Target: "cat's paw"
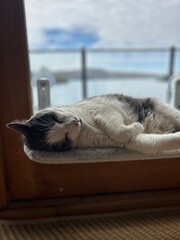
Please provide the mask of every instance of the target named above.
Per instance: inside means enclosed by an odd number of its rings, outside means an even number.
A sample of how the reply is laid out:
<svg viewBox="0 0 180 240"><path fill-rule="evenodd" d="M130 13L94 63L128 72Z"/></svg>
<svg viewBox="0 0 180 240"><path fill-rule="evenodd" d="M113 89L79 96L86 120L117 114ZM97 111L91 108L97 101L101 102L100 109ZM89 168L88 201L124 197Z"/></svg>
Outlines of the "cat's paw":
<svg viewBox="0 0 180 240"><path fill-rule="evenodd" d="M144 128L143 125L137 122L133 123L130 125L131 130L132 130L134 135L136 135L144 132Z"/></svg>
<svg viewBox="0 0 180 240"><path fill-rule="evenodd" d="M180 131L174 133L175 136L179 136L180 138Z"/></svg>

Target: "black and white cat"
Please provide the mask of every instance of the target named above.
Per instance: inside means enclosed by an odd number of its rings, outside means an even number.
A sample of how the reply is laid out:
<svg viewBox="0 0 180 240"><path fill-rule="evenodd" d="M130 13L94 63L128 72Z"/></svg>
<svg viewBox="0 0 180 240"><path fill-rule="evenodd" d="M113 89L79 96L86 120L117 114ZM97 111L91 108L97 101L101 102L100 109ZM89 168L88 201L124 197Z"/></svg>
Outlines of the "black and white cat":
<svg viewBox="0 0 180 240"><path fill-rule="evenodd" d="M110 94L90 98L73 105L62 107L47 108L36 113L29 120L23 121L17 121L7 124L7 127L11 128L19 132L23 135L24 144L28 146L30 149L44 151L65 151L73 148L110 147L121 147L137 151L143 153L153 153L176 149L180 148L180 112L166 104L165 104L154 98L139 99L117 94Z"/></svg>

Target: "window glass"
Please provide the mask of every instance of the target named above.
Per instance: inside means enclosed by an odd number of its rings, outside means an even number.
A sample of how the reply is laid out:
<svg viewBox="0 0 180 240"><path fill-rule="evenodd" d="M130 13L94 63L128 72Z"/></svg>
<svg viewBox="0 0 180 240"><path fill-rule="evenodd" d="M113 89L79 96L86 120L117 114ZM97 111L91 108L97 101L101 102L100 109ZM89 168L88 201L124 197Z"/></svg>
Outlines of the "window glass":
<svg viewBox="0 0 180 240"><path fill-rule="evenodd" d="M35 111L39 108L39 99L49 95L51 106L66 105L74 103L81 100L86 97L109 93L121 93L137 97L157 97L166 102L169 102L169 89L170 85L169 80L172 74L180 72L180 13L180 0L166 0L162 1L152 0L137 1L131 0L61 0L25 0L25 5L29 51L33 96L33 107ZM49 102L44 100L44 105ZM49 84L45 83L49 80Z"/></svg>

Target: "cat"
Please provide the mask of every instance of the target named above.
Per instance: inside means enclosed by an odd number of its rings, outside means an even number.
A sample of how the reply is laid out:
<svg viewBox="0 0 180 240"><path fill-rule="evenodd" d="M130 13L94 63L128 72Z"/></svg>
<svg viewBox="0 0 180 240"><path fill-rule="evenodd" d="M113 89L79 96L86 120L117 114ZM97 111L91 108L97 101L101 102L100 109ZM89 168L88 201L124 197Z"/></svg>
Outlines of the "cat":
<svg viewBox="0 0 180 240"><path fill-rule="evenodd" d="M64 151L76 148L109 147L119 147L137 151L137 152L149 154L171 150L180 148L180 112L174 108L154 98L145 98L143 99L130 97L120 94L109 94L89 98L72 105L61 107L53 107L47 108L36 113L28 120L11 122L7 127L21 133L23 137L24 144L33 150L46 151Z"/></svg>

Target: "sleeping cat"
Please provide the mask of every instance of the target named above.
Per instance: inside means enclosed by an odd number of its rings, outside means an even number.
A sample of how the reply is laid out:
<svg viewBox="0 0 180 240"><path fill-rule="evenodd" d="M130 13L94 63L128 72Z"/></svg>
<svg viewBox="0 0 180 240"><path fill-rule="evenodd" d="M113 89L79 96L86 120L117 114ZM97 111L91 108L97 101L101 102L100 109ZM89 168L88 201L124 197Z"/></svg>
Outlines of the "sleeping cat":
<svg viewBox="0 0 180 240"><path fill-rule="evenodd" d="M14 129L22 134L24 142L30 149L44 151L63 151L75 148L108 147L121 147L137 151L143 153L152 153L161 152L167 150L172 150L180 148L180 112L177 110L153 98L138 99L118 94L110 94L90 98L73 105L62 107L47 108L36 113L29 120L23 121L17 121L7 124L7 127Z"/></svg>

